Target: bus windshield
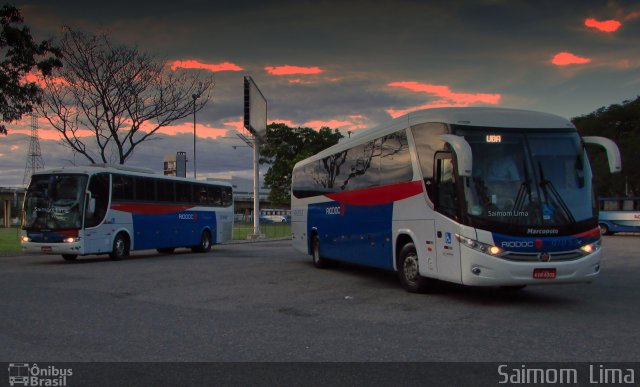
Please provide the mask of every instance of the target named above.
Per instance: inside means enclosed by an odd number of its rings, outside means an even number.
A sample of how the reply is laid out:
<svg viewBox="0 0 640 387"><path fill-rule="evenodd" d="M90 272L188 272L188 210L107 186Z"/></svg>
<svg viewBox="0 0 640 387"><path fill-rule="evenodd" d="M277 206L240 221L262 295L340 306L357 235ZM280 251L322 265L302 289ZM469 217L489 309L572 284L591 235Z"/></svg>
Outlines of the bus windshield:
<svg viewBox="0 0 640 387"><path fill-rule="evenodd" d="M591 170L579 136L576 132L543 131L527 130L517 131L491 128L469 129L458 127L456 133L464 136L472 148L473 160L472 176L462 178L467 216L473 222L524 226L561 227L596 218L597 212L593 194Z"/></svg>
<svg viewBox="0 0 640 387"><path fill-rule="evenodd" d="M49 175L34 175L26 193L24 210L25 208L24 229L40 230L44 229L51 230L78 229L82 227L82 218L87 179L87 175L69 174L53 174Z"/></svg>

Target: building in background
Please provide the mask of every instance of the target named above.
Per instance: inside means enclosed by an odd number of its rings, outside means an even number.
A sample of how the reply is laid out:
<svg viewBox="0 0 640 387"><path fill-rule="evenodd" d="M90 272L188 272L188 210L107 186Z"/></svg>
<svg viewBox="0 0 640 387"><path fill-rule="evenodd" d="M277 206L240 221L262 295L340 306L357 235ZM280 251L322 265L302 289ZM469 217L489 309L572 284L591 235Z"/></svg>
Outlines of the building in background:
<svg viewBox="0 0 640 387"><path fill-rule="evenodd" d="M187 161L186 152L178 152L174 155L169 155L165 156L164 161L164 175L169 176L186 177L186 163Z"/></svg>
<svg viewBox="0 0 640 387"><path fill-rule="evenodd" d="M18 226L20 222L22 204L24 199L25 188L4 187L0 187L0 201L2 204L1 208L2 220L1 227L9 227Z"/></svg>

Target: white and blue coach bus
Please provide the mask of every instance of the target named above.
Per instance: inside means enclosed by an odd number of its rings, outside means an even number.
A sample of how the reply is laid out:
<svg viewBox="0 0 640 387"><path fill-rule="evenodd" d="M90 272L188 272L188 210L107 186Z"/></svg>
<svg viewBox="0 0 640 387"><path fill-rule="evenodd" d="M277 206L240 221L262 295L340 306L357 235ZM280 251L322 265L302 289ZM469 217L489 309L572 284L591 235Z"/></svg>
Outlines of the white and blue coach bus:
<svg viewBox="0 0 640 387"><path fill-rule="evenodd" d="M530 284L592 282L600 272L601 253L597 203L592 186L592 175L584 144L593 143L605 147L611 172L620 172L621 166L619 150L611 140L599 137L581 137L572 123L558 116L530 111L492 108L442 108L417 111L393 120L387 124L363 132L296 164L292 175L292 219L293 245L297 250L312 255L315 267L324 267L336 260L397 271L402 284L408 291L421 292L430 290L436 280L479 286L502 286L517 289Z"/></svg>
<svg viewBox="0 0 640 387"><path fill-rule="evenodd" d="M172 253L176 247L188 247L197 252L209 251L212 244L221 243L231 239L233 226L233 198L231 185L226 183L202 181L157 175L151 171L120 166L94 165L86 167L68 167L37 172L33 175L25 196L21 242L23 251L62 255L65 260L73 260L80 256L94 254L109 254L112 259L117 260L129 255L131 250L155 249L164 253Z"/></svg>

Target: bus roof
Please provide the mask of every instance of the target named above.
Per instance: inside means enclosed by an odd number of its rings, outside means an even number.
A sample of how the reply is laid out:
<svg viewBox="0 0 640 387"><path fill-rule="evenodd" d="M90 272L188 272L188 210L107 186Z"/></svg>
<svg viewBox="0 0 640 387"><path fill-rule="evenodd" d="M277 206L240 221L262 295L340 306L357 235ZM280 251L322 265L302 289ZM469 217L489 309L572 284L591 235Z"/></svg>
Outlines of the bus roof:
<svg viewBox="0 0 640 387"><path fill-rule="evenodd" d="M232 184L223 181L205 180L198 180L173 176L168 176L156 173L156 172L150 169L125 166L121 165L101 164L92 164L94 165L80 166L66 166L58 168L54 168L37 171L32 175L55 174L62 174L66 173L71 174L86 174L90 175L103 172L118 173L131 176L148 177L171 180L178 182L186 182L204 184L208 184L232 187Z"/></svg>
<svg viewBox="0 0 640 387"><path fill-rule="evenodd" d="M317 154L299 162L300 165L315 161L336 153L343 151L352 147L415 125L431 122L479 127L491 127L509 129L575 129L574 125L567 119L556 115L540 112L525 110L501 108L479 107L466 107L462 108L435 108L415 111L394 119L375 127L357 132L350 138L322 151Z"/></svg>

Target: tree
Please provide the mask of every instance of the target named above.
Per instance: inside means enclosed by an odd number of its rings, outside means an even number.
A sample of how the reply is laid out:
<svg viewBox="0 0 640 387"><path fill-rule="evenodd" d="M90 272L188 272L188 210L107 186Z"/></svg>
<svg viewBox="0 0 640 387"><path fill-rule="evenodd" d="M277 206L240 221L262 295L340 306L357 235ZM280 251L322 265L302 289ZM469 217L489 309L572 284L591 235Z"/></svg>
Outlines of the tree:
<svg viewBox="0 0 640 387"><path fill-rule="evenodd" d="M297 162L313 155L337 143L344 136L339 131L324 127L318 131L305 127L292 128L282 123L273 123L267 126L266 140L261 149L260 164L269 163L270 167L264 177L264 184L271 189L269 199L273 205L289 204L292 173L293 167Z"/></svg>
<svg viewBox="0 0 640 387"><path fill-rule="evenodd" d="M85 157L92 163L100 162L124 164L137 146L151 138L159 129L202 109L209 100L209 91L213 85L213 76L202 79L196 74L183 71L174 72L169 70L164 60L160 60L133 47L114 45L105 34L88 35L68 29L62 37L60 46L64 57L64 67L53 76L46 78L42 105L39 111L62 136L64 144Z"/></svg>
<svg viewBox="0 0 640 387"><path fill-rule="evenodd" d="M610 174L605 152L600 147L592 146L588 148L596 183L596 192L598 196L618 196L640 194L640 171L637 167L640 163L640 117L640 96L633 100L628 100L620 104L614 104L607 107L603 107L589 114L574 118L571 120L583 136L593 135L606 137L612 139L620 148L622 160L622 172L617 174Z"/></svg>
<svg viewBox="0 0 640 387"><path fill-rule="evenodd" d="M10 123L21 119L23 115L32 112L34 106L40 102L40 89L35 82L25 82L25 77L35 68L43 75L49 75L53 69L58 68L62 65L60 50L53 46L49 40L38 43L34 42L28 27L23 24L24 20L20 10L6 3L0 10L0 49L2 56L0 63L0 133L7 135L7 130L3 122Z"/></svg>

